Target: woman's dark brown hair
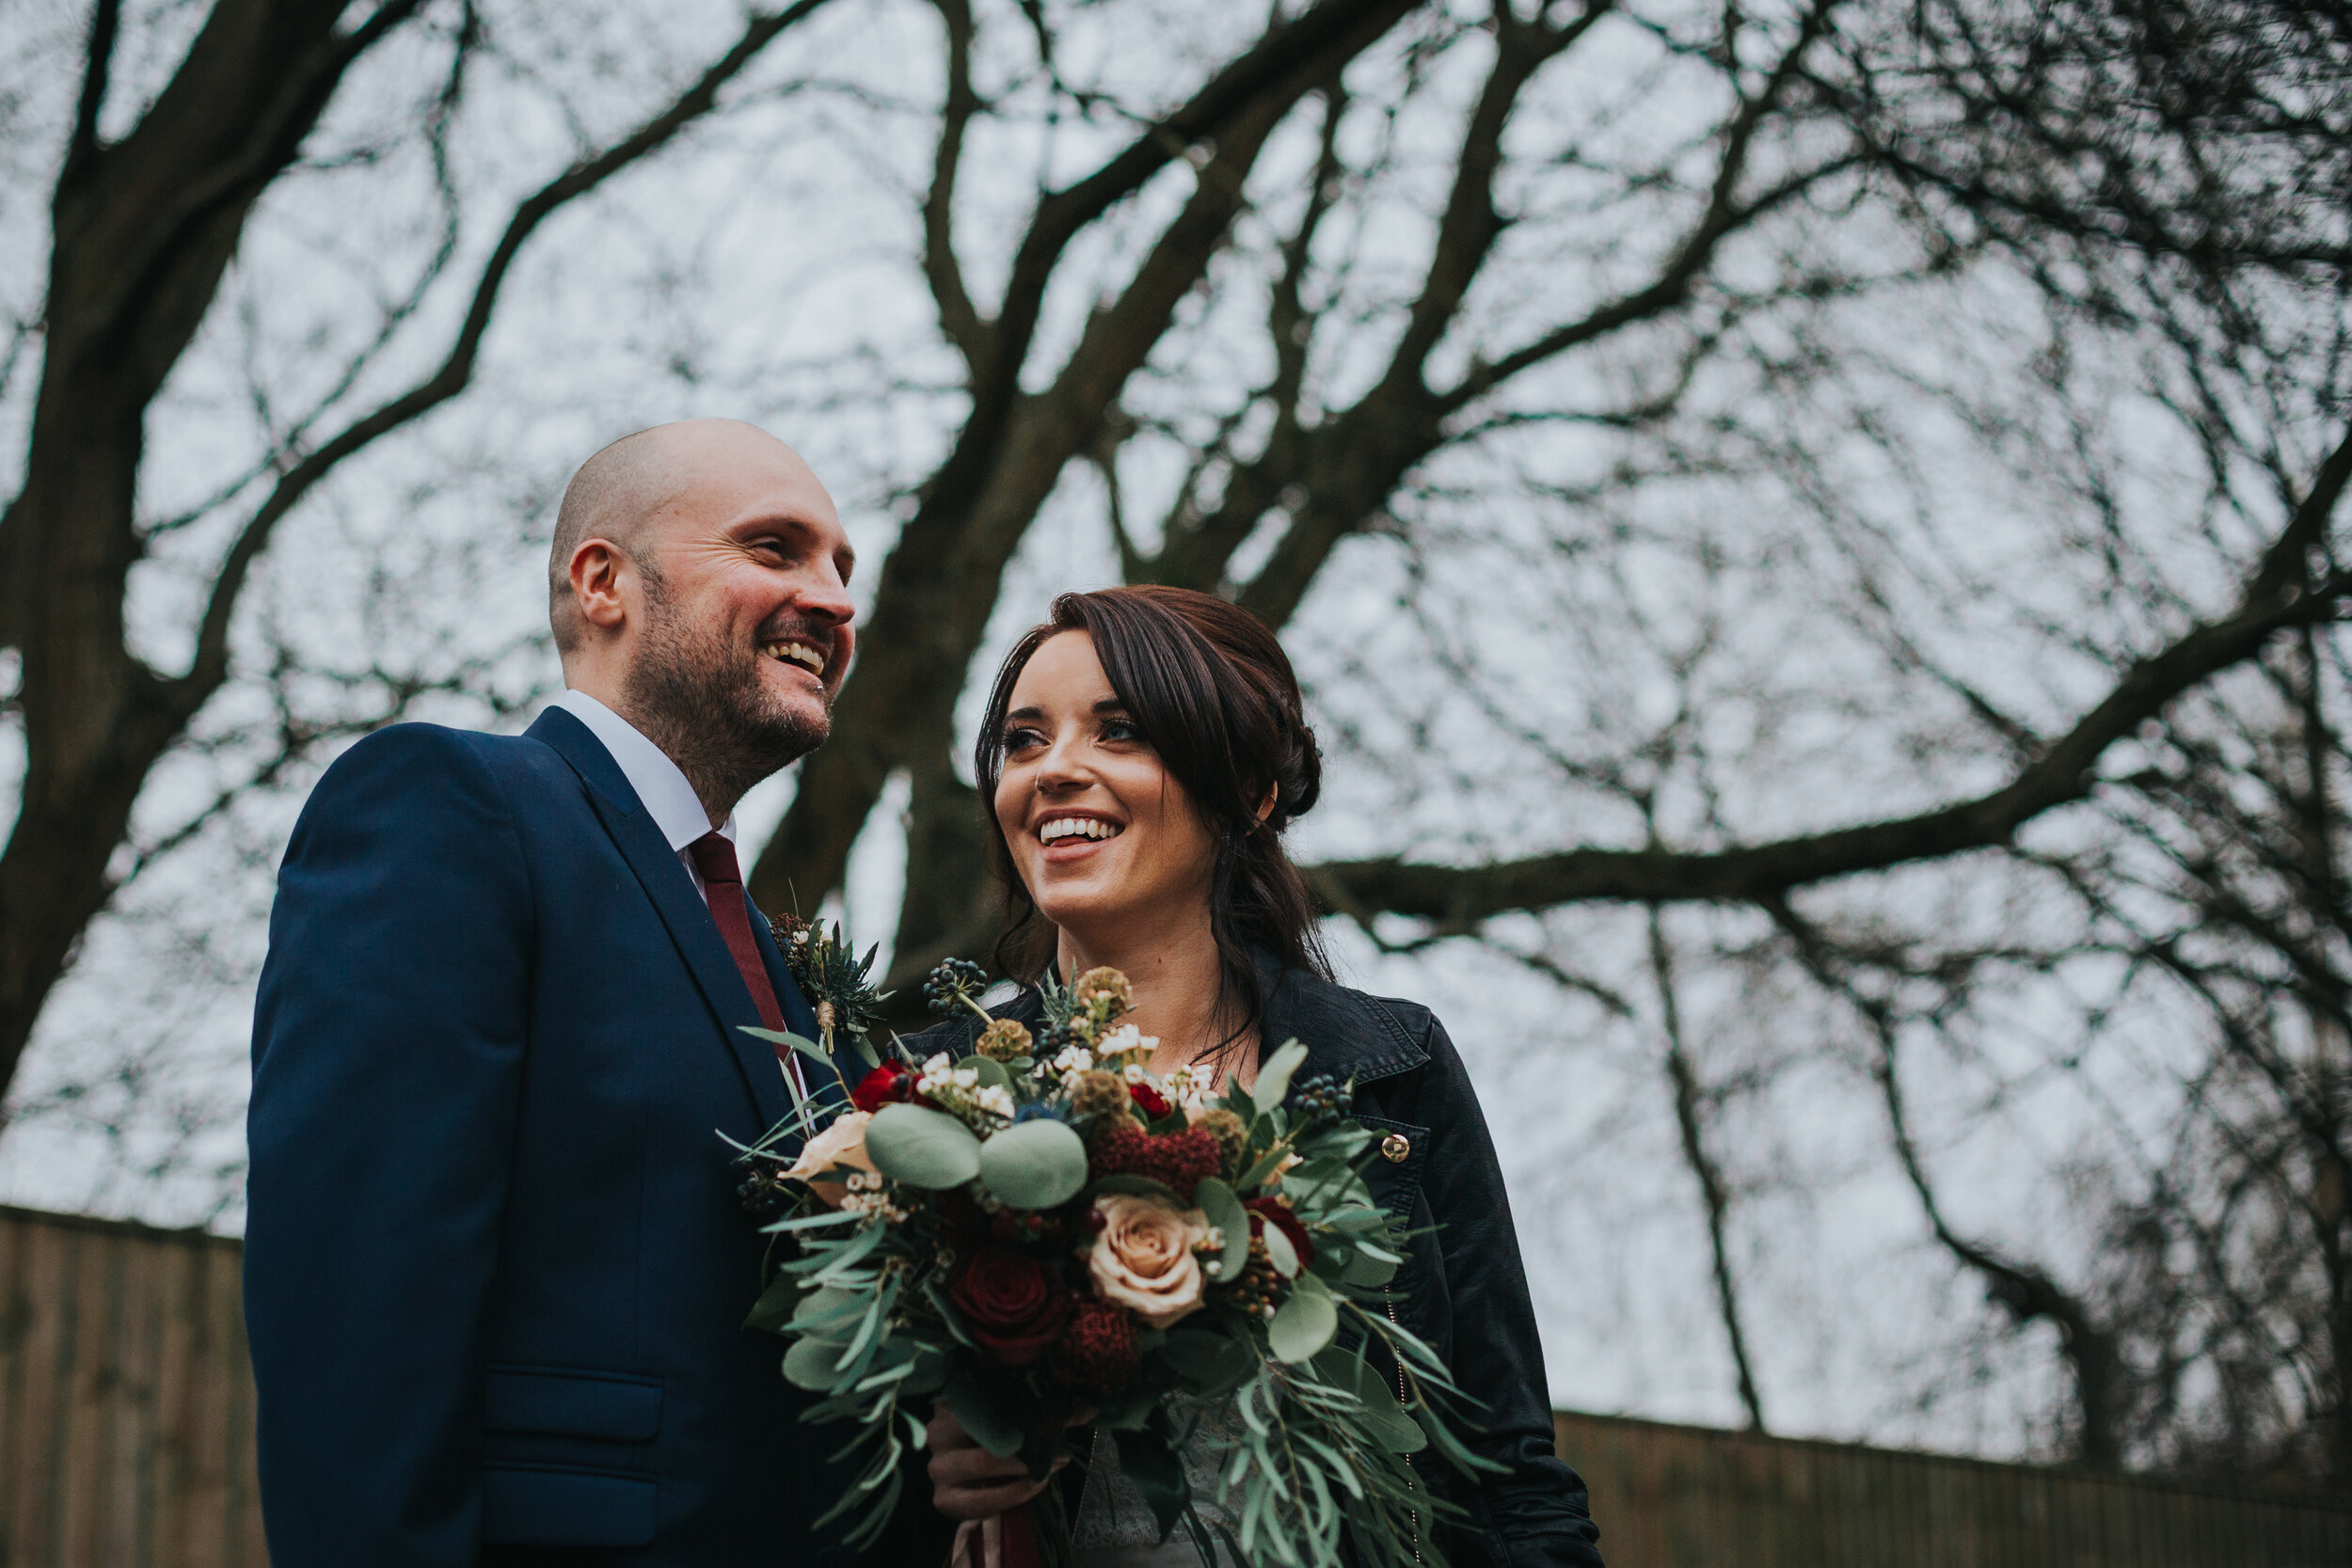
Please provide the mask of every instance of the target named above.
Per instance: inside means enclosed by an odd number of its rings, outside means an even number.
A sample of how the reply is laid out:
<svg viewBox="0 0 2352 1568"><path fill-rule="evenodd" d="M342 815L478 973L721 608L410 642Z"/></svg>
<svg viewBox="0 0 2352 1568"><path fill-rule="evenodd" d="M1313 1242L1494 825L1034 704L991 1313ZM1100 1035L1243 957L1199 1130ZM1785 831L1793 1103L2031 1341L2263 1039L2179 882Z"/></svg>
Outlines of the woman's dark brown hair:
<svg viewBox="0 0 2352 1568"><path fill-rule="evenodd" d="M1043 641L1063 631L1086 631L1111 687L1139 733L1188 796L1217 843L1209 906L1223 974L1216 1015L1228 1046L1257 1028L1263 1009L1255 954L1330 978L1308 890L1279 841L1284 828L1316 802L1321 762L1291 663L1272 632L1251 613L1214 595L1169 587L1139 586L1063 594L1055 601L1049 620L1025 633L1007 657L993 689L977 746L976 768L994 867L1005 885L1008 921L996 956L1003 972L1027 983L1041 977L1053 951L1052 938L1013 865L993 805L1005 757L1005 724L1014 685ZM1259 816L1271 790L1272 809Z"/></svg>

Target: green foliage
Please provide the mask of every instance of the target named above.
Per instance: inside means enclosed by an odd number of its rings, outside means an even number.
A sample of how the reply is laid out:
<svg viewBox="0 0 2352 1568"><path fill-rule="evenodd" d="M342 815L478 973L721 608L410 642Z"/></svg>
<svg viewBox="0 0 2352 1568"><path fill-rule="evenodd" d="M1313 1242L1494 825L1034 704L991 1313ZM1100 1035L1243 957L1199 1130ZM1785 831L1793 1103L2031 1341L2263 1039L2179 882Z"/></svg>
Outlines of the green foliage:
<svg viewBox="0 0 2352 1568"><path fill-rule="evenodd" d="M1311 1274L1297 1278L1295 1288L1267 1325L1268 1343L1277 1360L1295 1364L1312 1358L1329 1345L1337 1332L1339 1318L1337 1307L1327 1289ZM1269 1243L1278 1239L1279 1234L1268 1227Z"/></svg>
<svg viewBox="0 0 2352 1568"><path fill-rule="evenodd" d="M1259 1360L1248 1337L1180 1327L1170 1330L1159 1353L1171 1370L1204 1395L1220 1395L1231 1391L1255 1370Z"/></svg>
<svg viewBox="0 0 2352 1568"><path fill-rule="evenodd" d="M1081 1137L1066 1123L1052 1119L1037 1119L1010 1127L980 1145L978 1176L991 1194L1002 1202L1022 1210L1048 1210L1069 1201L1086 1185L1089 1172L1087 1149Z"/></svg>
<svg viewBox="0 0 2352 1568"><path fill-rule="evenodd" d="M1248 1213L1232 1188L1214 1177L1202 1180L1196 1190L1195 1202L1212 1225L1222 1232L1223 1245L1218 1258L1210 1265L1211 1277L1221 1282L1238 1278L1248 1261L1250 1231Z"/></svg>
<svg viewBox="0 0 2352 1568"><path fill-rule="evenodd" d="M1307 1058L1308 1051L1302 1043L1294 1038L1281 1045L1261 1067L1252 1093L1254 1101L1268 1107L1279 1106L1287 1093L1293 1075Z"/></svg>
<svg viewBox="0 0 2352 1568"><path fill-rule="evenodd" d="M877 1112L866 1129L865 1148L876 1170L890 1180L926 1190L942 1190L962 1185L979 1175L981 1142L963 1123L944 1113L910 1104L890 1104Z"/></svg>
<svg viewBox="0 0 2352 1568"><path fill-rule="evenodd" d="M811 1048L838 1069L834 1043L845 1035L867 1069L880 1064L871 1037L880 1024L880 1006L891 993L876 990L870 973L880 946L876 944L860 957L848 945L838 922L828 927L778 919L771 924L791 974L818 1017L822 1045Z"/></svg>
<svg viewBox="0 0 2352 1568"><path fill-rule="evenodd" d="M1208 1560L1212 1549L1184 1463L1179 1414L1201 1400L1232 1399L1246 1432L1221 1456L1217 1491L1240 1560L1296 1568L1340 1568L1348 1541L1363 1568L1440 1563L1426 1526L1448 1508L1419 1486L1405 1456L1424 1451L1463 1470L1491 1469L1452 1430L1447 1403L1460 1399L1440 1358L1382 1312L1410 1236L1375 1201L1362 1176L1377 1139L1345 1114L1352 1086L1323 1076L1290 1086L1308 1055L1294 1040L1272 1053L1250 1092L1231 1085L1216 1105L1240 1119L1241 1135L1221 1117L1221 1171L1200 1180L1190 1204L1219 1236L1203 1260L1210 1291L1200 1308L1165 1331L1134 1325L1141 1372L1128 1386L1088 1395L1166 1541L1181 1527ZM983 1449L1048 1475L1077 1394L1049 1378L1050 1360L1007 1368L984 1354L947 1288L971 1243L967 1206L939 1204L930 1195L956 1191L1023 1222L1010 1243L1063 1273L1058 1288L1084 1290L1085 1206L1104 1193L1146 1195L1185 1207L1161 1180L1122 1172L1089 1182L1089 1148L1070 1117L1069 1086L1039 1064L1051 1059L1046 1037L1031 1059L963 1058L952 1114L908 1102L882 1106L866 1126L865 1149L881 1180L851 1186L840 1211L801 1212L763 1227L799 1252L781 1262L747 1322L790 1338L783 1374L819 1397L805 1418L853 1426L840 1457L857 1460L857 1481L834 1507L855 1544L871 1543L898 1498L898 1462L923 1434L900 1400L934 1392ZM1049 997L1048 1025L1090 1040L1117 1011L1116 985L1081 1010L1063 988ZM944 965L930 987L944 1010L977 1012L976 971ZM745 1157L781 1163L818 1124L806 1105ZM970 1095L1001 1088L1026 1119L1010 1119ZM1179 1133L1189 1118L1178 1104L1145 1131ZM1049 1560L1068 1543L1045 1542Z"/></svg>
<svg viewBox="0 0 2352 1568"><path fill-rule="evenodd" d="M1143 1428L1114 1433L1120 1467L1150 1509L1164 1543L1191 1505L1189 1482L1169 1426L1166 1406L1156 1406Z"/></svg>
<svg viewBox="0 0 2352 1568"><path fill-rule="evenodd" d="M948 1377L942 1399L977 1445L999 1459L1018 1455L1025 1438L1018 1406L1006 1391L971 1370L963 1370Z"/></svg>
<svg viewBox="0 0 2352 1568"><path fill-rule="evenodd" d="M953 1064L959 1069L974 1070L978 1086L1005 1087L1009 1092L1013 1086L1013 1079L1006 1064L983 1055L971 1054Z"/></svg>

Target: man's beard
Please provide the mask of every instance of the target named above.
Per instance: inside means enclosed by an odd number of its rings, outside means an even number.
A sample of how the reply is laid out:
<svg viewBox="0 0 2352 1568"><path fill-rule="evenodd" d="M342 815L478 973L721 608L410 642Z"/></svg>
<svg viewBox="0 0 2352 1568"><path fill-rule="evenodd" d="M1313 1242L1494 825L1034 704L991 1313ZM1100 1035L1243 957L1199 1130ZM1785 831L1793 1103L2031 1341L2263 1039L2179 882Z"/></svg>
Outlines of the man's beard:
<svg viewBox="0 0 2352 1568"><path fill-rule="evenodd" d="M647 581L649 619L637 658L624 684L624 695L641 730L675 762L707 807L733 806L753 785L822 744L830 733L830 712L785 705L765 689L757 664L767 655L728 646L723 631L678 615L659 584ZM830 626L802 632L817 647L833 643Z"/></svg>

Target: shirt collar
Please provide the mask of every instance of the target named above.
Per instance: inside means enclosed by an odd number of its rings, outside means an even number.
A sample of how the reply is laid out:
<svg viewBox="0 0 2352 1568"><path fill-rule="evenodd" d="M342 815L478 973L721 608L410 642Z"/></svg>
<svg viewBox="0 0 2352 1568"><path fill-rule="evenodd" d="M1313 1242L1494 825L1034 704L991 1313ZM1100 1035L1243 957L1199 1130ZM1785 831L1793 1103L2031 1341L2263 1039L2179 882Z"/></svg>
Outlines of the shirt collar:
<svg viewBox="0 0 2352 1568"><path fill-rule="evenodd" d="M702 801L676 763L641 732L599 700L576 689L566 689L553 703L577 717L607 750L674 852L711 832ZM737 823L732 813L718 832L732 844L737 840Z"/></svg>

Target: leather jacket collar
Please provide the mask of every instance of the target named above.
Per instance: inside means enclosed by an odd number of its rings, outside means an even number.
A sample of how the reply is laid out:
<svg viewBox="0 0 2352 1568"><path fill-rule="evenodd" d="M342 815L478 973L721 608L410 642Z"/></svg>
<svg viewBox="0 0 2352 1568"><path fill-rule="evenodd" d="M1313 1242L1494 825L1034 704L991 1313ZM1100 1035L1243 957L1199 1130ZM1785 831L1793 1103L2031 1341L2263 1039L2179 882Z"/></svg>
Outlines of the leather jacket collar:
<svg viewBox="0 0 2352 1568"><path fill-rule="evenodd" d="M1309 1058L1293 1082L1324 1073L1361 1085L1425 1067L1430 1057L1424 1043L1413 1037L1389 1010L1376 1006L1368 997L1303 970L1286 967L1263 950L1258 956L1258 974L1264 1004L1260 1032L1262 1056L1295 1037L1308 1047Z"/></svg>

